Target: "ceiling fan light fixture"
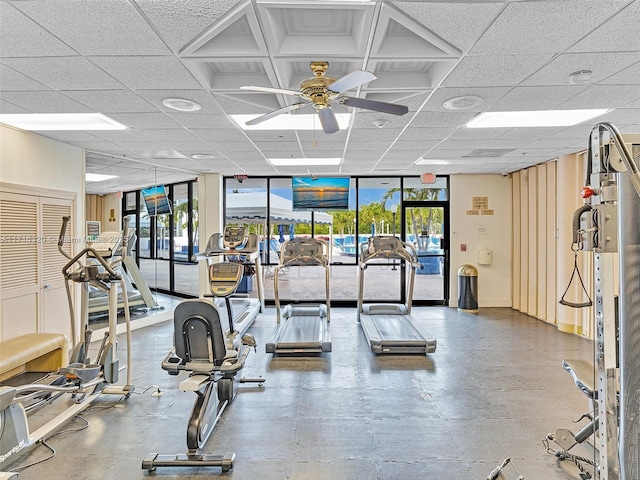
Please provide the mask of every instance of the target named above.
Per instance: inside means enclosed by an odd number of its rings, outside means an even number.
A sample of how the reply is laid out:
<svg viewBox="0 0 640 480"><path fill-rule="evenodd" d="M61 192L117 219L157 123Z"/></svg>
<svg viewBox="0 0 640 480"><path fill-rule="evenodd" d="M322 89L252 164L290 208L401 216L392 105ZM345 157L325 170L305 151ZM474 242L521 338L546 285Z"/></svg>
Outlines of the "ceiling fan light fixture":
<svg viewBox="0 0 640 480"><path fill-rule="evenodd" d="M175 110L183 112L192 112L201 110L201 105L194 101L188 99L176 98L167 98L162 101L162 104L166 107Z"/></svg>
<svg viewBox="0 0 640 480"><path fill-rule="evenodd" d="M461 96L452 98L448 100L443 103L444 108L451 110L462 110L470 108L479 105L483 103L483 98L478 96L464 95L466 96Z"/></svg>

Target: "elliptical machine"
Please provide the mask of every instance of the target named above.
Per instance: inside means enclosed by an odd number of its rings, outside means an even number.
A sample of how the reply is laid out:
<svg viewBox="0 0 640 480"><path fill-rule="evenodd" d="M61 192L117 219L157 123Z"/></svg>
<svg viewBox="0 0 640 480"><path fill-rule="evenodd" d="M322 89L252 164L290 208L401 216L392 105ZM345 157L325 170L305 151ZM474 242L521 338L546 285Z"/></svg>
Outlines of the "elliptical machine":
<svg viewBox="0 0 640 480"><path fill-rule="evenodd" d="M111 385L117 381L120 369L117 357L116 336L118 285L124 288L122 279L113 269L116 258L110 264L99 254L104 245L95 243L83 249L75 257L68 254L63 248L70 217L64 216L58 243L59 250L69 261L62 269L69 302L72 340L75 345L70 357L68 365L46 375L36 383L18 386L0 386L0 469L9 465L19 452L36 444L86 408L102 393L122 395L127 398L133 390L131 383L131 341L128 309L125 308L128 346L126 385ZM96 362L92 362L88 355L88 346L91 340L91 331L88 326L88 283L109 290L110 307L109 314L109 330L105 334L99 349ZM30 434L27 415L51 403L66 393L71 394L74 402L68 408ZM75 343L77 339L72 291L69 282L82 283L82 317L84 328L83 339ZM13 478L9 474L0 472L0 479ZM116 239L111 241L116 249L121 240ZM123 297L126 303L126 290L123 290Z"/></svg>
<svg viewBox="0 0 640 480"><path fill-rule="evenodd" d="M237 391L235 377L243 367L251 348L256 349L255 337L247 333L242 335L242 351L228 349L219 310L212 302L200 299L192 299L179 303L174 312L174 347L162 361L162 368L172 375L177 375L181 372L188 372L189 376L179 384L180 390L195 392L196 398L188 421L186 438L188 450L186 454L166 455L151 453L142 461L142 469L153 471L158 467L195 467L208 466L221 467L224 473L233 468L235 454L210 455L200 453L226 408L233 400ZM229 328L231 336L235 335L230 299L242 280L244 267L239 263L223 262L209 265L210 290L214 296L224 298L229 314ZM260 387L266 379L260 378L240 378L239 383L258 383ZM216 387L218 402L212 401L214 387Z"/></svg>

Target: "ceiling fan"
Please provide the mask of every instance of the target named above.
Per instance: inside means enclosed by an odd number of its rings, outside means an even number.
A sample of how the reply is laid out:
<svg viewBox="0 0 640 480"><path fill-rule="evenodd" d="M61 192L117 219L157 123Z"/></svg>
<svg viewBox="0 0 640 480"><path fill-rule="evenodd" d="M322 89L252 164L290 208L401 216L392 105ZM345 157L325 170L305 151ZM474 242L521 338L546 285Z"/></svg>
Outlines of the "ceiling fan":
<svg viewBox="0 0 640 480"><path fill-rule="evenodd" d="M362 70L358 70L337 79L324 75L328 67L328 62L310 62L310 67L315 77L304 80L300 83L299 91L266 87L252 86L242 86L240 89L289 95L301 97L303 101L289 105L248 121L245 125L256 125L281 114L295 110L312 104L317 112L324 132L328 134L336 133L339 129L338 122L331 108L331 102L335 101L341 105L360 108L397 115L404 115L409 111L407 106L342 95L346 91L356 88L377 78L373 73Z"/></svg>

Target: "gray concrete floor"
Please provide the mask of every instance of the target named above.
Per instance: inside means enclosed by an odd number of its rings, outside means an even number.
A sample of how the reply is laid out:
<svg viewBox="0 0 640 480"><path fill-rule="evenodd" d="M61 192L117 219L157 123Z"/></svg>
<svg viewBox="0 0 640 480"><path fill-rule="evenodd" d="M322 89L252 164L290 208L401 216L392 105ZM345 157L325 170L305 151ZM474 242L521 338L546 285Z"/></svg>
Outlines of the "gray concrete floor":
<svg viewBox="0 0 640 480"><path fill-rule="evenodd" d="M172 345L172 323L168 321L133 331L133 375L136 392L126 401L117 396L102 396L80 415L89 423L83 431L68 431L84 425L80 418L66 424L63 433L47 441L57 452L53 458L20 472L20 480L65 479L141 479L152 476L164 479L195 479L210 475L238 479L380 479L481 480L507 456L526 480L578 479L577 471L571 464L559 463L543 448L542 437L560 427L578 430L572 422L588 409L588 401L561 367L562 358L592 358L592 343L508 308L482 308L479 314L462 313L447 307L414 308L414 315L439 342L436 352L427 356L377 356L371 353L357 322L355 309L332 309L333 352L315 357L276 357L264 353L264 345L275 324L275 311L272 307L258 317L251 330L260 348L249 356L243 375L267 377L263 388L243 384L206 446L205 453L236 452L235 468L225 475L217 468L159 469L151 475L141 469L141 462L149 453L172 454L185 453L185 427L195 394L178 391L179 377L169 376L159 364ZM38 461L50 455L46 447L39 445L17 459L12 466ZM34 425L48 418L44 409L32 419ZM510 466L505 470L510 480L519 476ZM151 396L152 384L160 387L161 396ZM120 337L119 352L124 359L125 339Z"/></svg>

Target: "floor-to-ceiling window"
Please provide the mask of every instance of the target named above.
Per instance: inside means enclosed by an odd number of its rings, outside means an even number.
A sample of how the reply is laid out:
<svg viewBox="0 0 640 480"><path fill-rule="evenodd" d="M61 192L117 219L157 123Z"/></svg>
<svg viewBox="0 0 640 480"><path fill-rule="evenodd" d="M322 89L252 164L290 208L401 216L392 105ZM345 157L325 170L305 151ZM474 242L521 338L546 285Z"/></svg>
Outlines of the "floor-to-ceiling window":
<svg viewBox="0 0 640 480"><path fill-rule="evenodd" d="M361 249L371 235L396 235L417 249L421 263L429 264L418 271L414 296L414 304L448 304L448 177L438 177L435 184L422 184L420 177L350 177L348 208L332 209L330 205L321 209L307 208L299 209L294 205L293 192L294 177L262 178L254 177L240 182L233 178L225 178L225 217L227 223L247 225L260 236L263 253L266 302L274 301L273 270L278 262L278 253L283 242L291 238L301 236L313 236L328 241L331 267L331 300L334 305L354 306L357 299L358 257ZM385 260L372 265L366 273L364 297L366 301L397 302L406 300L405 271L398 260ZM321 273L305 267L286 269L280 277L279 290L281 298L308 301L324 299L324 284ZM413 210L405 211L404 204L412 205Z"/></svg>
<svg viewBox="0 0 640 480"><path fill-rule="evenodd" d="M134 253L144 279L150 288L160 291L191 296L198 296L198 274L197 263L192 260L193 253L197 253L198 237L198 193L196 180L163 186L171 206L169 213L151 212L143 199L142 190L126 192L123 197L123 214L131 217L130 226L135 229L137 240Z"/></svg>

